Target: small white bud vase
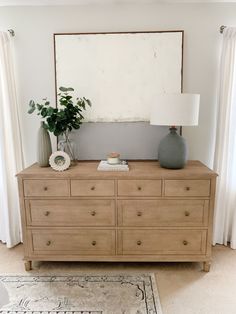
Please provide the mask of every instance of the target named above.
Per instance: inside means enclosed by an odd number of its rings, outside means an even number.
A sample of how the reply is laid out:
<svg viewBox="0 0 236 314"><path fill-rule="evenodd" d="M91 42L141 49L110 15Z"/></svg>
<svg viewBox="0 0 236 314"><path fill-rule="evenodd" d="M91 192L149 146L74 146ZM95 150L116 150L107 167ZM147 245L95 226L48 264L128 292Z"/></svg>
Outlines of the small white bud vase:
<svg viewBox="0 0 236 314"><path fill-rule="evenodd" d="M49 165L49 157L50 157L52 153L52 149L50 137L48 132L43 126L43 122L41 122L41 125L38 132L37 143L37 161L40 167L48 167Z"/></svg>

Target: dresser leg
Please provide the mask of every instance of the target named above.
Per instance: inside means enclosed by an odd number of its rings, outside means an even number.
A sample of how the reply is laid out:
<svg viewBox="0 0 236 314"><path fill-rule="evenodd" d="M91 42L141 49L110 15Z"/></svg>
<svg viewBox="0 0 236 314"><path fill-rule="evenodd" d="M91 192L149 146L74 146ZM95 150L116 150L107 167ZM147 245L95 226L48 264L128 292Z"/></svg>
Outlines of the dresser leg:
<svg viewBox="0 0 236 314"><path fill-rule="evenodd" d="M211 262L210 261L206 261L204 262L203 263L203 271L208 272L210 271Z"/></svg>
<svg viewBox="0 0 236 314"><path fill-rule="evenodd" d="M27 261L23 264L25 265L25 270L28 271L32 270L32 261Z"/></svg>

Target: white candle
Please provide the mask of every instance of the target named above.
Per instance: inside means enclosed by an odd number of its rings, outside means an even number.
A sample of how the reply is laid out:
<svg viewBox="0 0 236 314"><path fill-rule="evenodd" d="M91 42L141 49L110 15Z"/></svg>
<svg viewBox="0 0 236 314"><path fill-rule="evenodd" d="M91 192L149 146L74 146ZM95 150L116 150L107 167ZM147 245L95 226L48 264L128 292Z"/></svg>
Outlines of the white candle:
<svg viewBox="0 0 236 314"><path fill-rule="evenodd" d="M120 154L115 152L110 153L107 157L107 162L110 164L119 164L120 162Z"/></svg>

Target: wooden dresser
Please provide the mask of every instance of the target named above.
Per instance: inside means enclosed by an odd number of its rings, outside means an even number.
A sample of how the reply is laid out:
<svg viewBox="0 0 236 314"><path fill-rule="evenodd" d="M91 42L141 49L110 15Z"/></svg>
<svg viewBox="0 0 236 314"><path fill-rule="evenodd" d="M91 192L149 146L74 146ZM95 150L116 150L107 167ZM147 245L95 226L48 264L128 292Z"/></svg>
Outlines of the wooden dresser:
<svg viewBox="0 0 236 314"><path fill-rule="evenodd" d="M203 269L209 272L211 257L212 222L214 202L216 174L198 161L190 161L184 169L178 170L161 169L157 161L137 161L129 162L130 172L106 172L96 171L98 162L80 162L64 172L56 172L50 168L40 168L36 163L18 174L18 179L21 209L25 262L26 271L31 269L31 262L35 260L60 261L194 261L203 262Z"/></svg>

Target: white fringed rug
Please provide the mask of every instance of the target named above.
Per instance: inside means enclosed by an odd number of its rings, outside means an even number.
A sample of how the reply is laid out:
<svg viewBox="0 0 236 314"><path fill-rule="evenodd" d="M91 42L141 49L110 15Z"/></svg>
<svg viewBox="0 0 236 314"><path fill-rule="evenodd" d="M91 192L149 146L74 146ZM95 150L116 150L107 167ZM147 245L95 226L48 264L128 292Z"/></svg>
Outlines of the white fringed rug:
<svg viewBox="0 0 236 314"><path fill-rule="evenodd" d="M155 282L155 278L153 274L131 274L133 275L126 274L124 275L107 275L69 276L0 276L0 281L7 290L9 297L9 303L4 305L0 310L1 314L162 314L158 293Z"/></svg>

